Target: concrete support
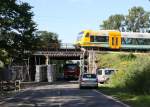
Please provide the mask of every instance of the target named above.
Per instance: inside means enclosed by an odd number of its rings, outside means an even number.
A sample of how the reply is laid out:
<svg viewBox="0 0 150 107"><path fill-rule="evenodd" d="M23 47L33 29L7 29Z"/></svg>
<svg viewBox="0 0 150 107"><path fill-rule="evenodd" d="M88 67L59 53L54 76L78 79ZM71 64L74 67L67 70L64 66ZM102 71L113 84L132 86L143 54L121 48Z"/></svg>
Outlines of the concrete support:
<svg viewBox="0 0 150 107"><path fill-rule="evenodd" d="M35 82L40 82L40 66L36 65L36 71L35 78Z"/></svg>
<svg viewBox="0 0 150 107"><path fill-rule="evenodd" d="M54 65L48 65L47 68L47 76L48 82L52 82L56 80L56 66Z"/></svg>
<svg viewBox="0 0 150 107"><path fill-rule="evenodd" d="M84 58L82 54L80 57L80 74L81 76L84 71Z"/></svg>
<svg viewBox="0 0 150 107"><path fill-rule="evenodd" d="M48 55L44 57L46 58L45 63L47 66L49 63L49 59Z"/></svg>
<svg viewBox="0 0 150 107"><path fill-rule="evenodd" d="M56 80L56 72L55 65L36 65L36 70L35 81L38 82L52 82Z"/></svg>
<svg viewBox="0 0 150 107"><path fill-rule="evenodd" d="M89 51L89 55L88 59L89 63L89 73L96 73L97 66L96 61L96 55L95 51Z"/></svg>

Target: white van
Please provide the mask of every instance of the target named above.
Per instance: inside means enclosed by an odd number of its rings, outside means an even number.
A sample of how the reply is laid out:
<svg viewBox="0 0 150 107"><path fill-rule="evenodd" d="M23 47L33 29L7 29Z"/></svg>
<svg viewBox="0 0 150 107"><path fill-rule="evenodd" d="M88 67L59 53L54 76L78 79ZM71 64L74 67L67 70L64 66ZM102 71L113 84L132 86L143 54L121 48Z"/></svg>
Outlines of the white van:
<svg viewBox="0 0 150 107"><path fill-rule="evenodd" d="M117 70L109 68L104 68L106 69L97 69L96 73L97 73L98 82L100 83L104 83L108 81L110 77L110 75L111 75Z"/></svg>

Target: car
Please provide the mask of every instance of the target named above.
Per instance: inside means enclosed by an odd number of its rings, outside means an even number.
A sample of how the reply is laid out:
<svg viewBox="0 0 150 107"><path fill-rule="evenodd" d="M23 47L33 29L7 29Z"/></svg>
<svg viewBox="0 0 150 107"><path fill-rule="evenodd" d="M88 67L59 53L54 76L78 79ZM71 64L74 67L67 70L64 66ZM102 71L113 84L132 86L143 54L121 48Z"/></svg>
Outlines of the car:
<svg viewBox="0 0 150 107"><path fill-rule="evenodd" d="M80 76L79 85L80 88L89 87L97 88L98 86L98 82L97 75L95 74L85 73Z"/></svg>
<svg viewBox="0 0 150 107"><path fill-rule="evenodd" d="M99 83L104 84L102 83L107 83L110 78L110 76L117 70L110 68L107 68L103 69L97 69L96 72L98 80Z"/></svg>

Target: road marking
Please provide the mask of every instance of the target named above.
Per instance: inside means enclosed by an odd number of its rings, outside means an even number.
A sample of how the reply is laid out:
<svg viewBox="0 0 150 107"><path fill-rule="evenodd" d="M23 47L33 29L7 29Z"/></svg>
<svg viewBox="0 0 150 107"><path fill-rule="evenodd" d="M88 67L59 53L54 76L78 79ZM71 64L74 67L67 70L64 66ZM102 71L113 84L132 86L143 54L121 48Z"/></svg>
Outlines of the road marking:
<svg viewBox="0 0 150 107"><path fill-rule="evenodd" d="M126 107L130 107L130 106L120 101L115 98L114 98L111 96L106 95L97 90L92 90L95 92L99 94L104 96L105 97L114 101L121 104Z"/></svg>

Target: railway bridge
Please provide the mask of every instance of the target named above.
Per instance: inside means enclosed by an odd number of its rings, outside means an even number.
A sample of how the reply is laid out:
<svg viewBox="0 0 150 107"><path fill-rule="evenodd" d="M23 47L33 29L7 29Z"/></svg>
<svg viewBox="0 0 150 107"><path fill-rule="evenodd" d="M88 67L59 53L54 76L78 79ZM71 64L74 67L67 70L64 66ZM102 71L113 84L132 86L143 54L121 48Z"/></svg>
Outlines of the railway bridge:
<svg viewBox="0 0 150 107"><path fill-rule="evenodd" d="M94 49L88 49L90 50L83 48L77 48L72 44L67 43L63 43L59 45L59 49L58 47L46 48L40 49L34 52L33 55L35 58L35 60L37 60L39 56L44 56L45 58L45 64L48 65L51 60L80 60L80 66L82 69L83 72L83 67L85 64L84 65L85 59L88 63L88 68L89 70L87 71L91 71L96 68L95 62L96 60L96 54L99 53L110 53L114 52L119 53L121 52L126 53L131 53L129 52L136 53L149 53L149 51L144 49L142 50L125 49L118 50L114 50L110 48L102 48L97 49L93 48ZM53 45L52 43L51 45Z"/></svg>
<svg viewBox="0 0 150 107"><path fill-rule="evenodd" d="M39 80L40 74L41 76L39 69L52 69L47 67L52 67L53 69L53 64L51 64L51 62L55 62L56 59L57 61L58 62L62 60L64 61L65 60L78 60L80 63L80 70L82 73L83 69L83 64L84 66L83 62L85 61L83 61L85 57L82 57L84 56L82 55L87 56L87 55L83 50L79 48L75 48L72 44L61 44L59 48L55 47L57 48L52 47L54 48L45 48L39 49L33 53L32 60L34 60L35 67L36 67L34 71L35 71L35 81L41 81ZM59 63L55 63L54 69L56 67L57 70L56 71L57 73L61 71L57 71L61 68L62 69L59 64ZM47 70L47 74L41 74L43 75L49 75L48 73L49 71L48 72ZM50 76L48 78L49 81L50 80L52 79L49 79ZM53 74L55 75L57 74ZM45 61L42 61L43 60ZM57 68L58 67L60 68Z"/></svg>
<svg viewBox="0 0 150 107"><path fill-rule="evenodd" d="M51 49L45 50L39 50L32 54L35 56L46 56L46 58L53 59L62 60L60 59L73 60L80 60L80 56L84 53L79 49L73 49L69 48L71 49L61 49L55 50Z"/></svg>
<svg viewBox="0 0 150 107"><path fill-rule="evenodd" d="M113 52L118 53L122 52L125 53L129 53L129 50L121 50L103 49L97 50L93 49L87 50L84 48L75 48L73 44L60 44L60 46L59 47L47 48L43 48L38 50L33 53L32 57L29 58L28 64L27 64L29 68L28 67L28 72L29 72L30 69L30 73L27 74L29 74L34 75L33 77L33 79L35 75L36 73L36 66L45 65L49 65L55 60L78 60L80 63L80 72L84 72L86 68L89 73L95 73L97 66L97 61L96 54L103 53L111 53ZM137 52L136 50L130 50L130 52L134 53L138 53ZM145 53L145 51L142 52ZM148 52L147 50L146 52ZM118 52L115 52L116 51Z"/></svg>

